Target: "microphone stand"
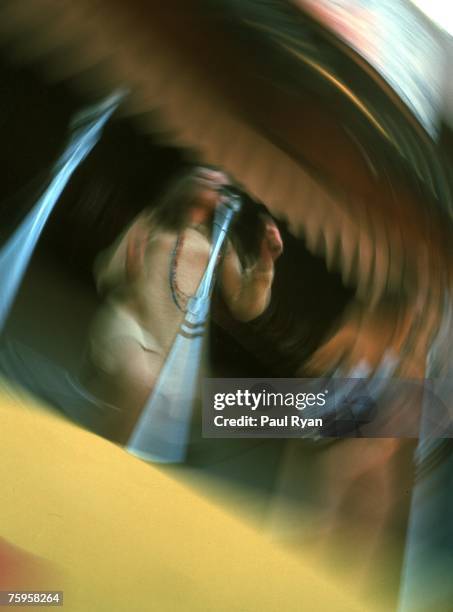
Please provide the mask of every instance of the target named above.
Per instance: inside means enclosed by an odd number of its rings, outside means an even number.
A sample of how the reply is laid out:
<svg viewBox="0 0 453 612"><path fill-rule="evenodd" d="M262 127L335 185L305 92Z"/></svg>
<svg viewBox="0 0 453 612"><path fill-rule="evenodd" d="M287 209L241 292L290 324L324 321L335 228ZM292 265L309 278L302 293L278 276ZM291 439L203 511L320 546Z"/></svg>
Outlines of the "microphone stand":
<svg viewBox="0 0 453 612"><path fill-rule="evenodd" d="M208 263L196 293L189 301L186 313L175 340L148 401L126 446L129 452L145 460L168 463L177 463L185 460L193 410L196 399L203 359L203 351L212 292L215 282L215 276L219 260L231 222L241 207L240 197L230 189L224 188L223 193L229 198L219 206L215 213L213 225L212 245Z"/></svg>

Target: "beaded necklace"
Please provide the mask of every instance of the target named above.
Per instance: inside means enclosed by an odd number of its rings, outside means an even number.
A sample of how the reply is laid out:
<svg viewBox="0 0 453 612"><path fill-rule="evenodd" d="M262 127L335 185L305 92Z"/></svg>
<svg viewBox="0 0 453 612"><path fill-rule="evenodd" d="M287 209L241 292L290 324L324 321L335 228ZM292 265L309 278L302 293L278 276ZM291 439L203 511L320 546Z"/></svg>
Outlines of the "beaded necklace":
<svg viewBox="0 0 453 612"><path fill-rule="evenodd" d="M178 287L176 277L177 266L179 257L184 240L184 234L178 234L174 249L173 248L170 264L169 277L169 281L172 298L175 304L180 311L185 312L188 301L190 297Z"/></svg>
<svg viewBox="0 0 453 612"><path fill-rule="evenodd" d="M169 274L169 281L172 298L174 303L181 312L185 312L190 298L194 297L187 294L178 287L176 275L177 273L177 269L178 261L184 241L184 232L178 234L171 256ZM191 225L188 227L198 231L207 237L209 235L206 227L202 225ZM218 264L222 257L223 252L220 252L218 259Z"/></svg>

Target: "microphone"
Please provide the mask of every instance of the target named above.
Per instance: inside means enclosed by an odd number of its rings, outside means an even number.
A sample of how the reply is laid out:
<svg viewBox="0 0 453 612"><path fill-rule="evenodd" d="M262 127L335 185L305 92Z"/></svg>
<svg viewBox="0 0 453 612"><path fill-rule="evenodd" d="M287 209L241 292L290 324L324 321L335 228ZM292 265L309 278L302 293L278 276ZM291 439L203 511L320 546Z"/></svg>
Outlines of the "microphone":
<svg viewBox="0 0 453 612"><path fill-rule="evenodd" d="M226 201L222 203L232 209L235 213L239 211L241 207L241 191L235 187L231 185L223 185L220 189L220 194L226 198Z"/></svg>

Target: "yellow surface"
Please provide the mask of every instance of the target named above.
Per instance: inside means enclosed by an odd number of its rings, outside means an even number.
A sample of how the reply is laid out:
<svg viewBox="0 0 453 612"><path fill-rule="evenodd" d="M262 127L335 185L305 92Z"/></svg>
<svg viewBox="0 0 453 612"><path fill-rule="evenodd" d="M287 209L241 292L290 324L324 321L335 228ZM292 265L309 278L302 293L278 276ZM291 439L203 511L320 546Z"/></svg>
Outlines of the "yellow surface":
<svg viewBox="0 0 453 612"><path fill-rule="evenodd" d="M0 397L1 449L0 473L1 491L0 517L1 535L11 542L52 562L64 578L63 583L55 584L54 589L65 589L65 604L63 610L90 612L139 611L277 611L319 612L364 610L344 589L313 570L309 563L274 547L269 541L239 520L195 494L186 486L171 479L158 469L139 461L111 443L88 433L27 402L20 402L5 393Z"/></svg>

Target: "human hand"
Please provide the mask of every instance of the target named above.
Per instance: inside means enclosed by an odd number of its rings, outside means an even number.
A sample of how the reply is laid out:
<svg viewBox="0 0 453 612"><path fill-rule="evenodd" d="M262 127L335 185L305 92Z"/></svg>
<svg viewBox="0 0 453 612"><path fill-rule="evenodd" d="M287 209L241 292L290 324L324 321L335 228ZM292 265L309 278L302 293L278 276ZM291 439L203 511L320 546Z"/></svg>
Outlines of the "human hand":
<svg viewBox="0 0 453 612"><path fill-rule="evenodd" d="M279 229L272 218L266 214L260 215L263 225L264 223L264 230L260 250L260 258L262 262L271 265L283 253L283 243Z"/></svg>

